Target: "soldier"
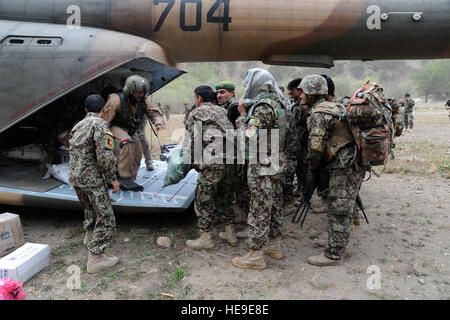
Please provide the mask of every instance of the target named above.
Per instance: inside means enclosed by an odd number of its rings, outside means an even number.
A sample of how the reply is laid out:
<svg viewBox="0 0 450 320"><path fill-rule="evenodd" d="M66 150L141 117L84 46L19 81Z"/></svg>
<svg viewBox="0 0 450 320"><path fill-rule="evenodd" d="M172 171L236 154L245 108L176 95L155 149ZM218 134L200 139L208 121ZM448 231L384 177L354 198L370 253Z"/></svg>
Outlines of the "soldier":
<svg viewBox="0 0 450 320"><path fill-rule="evenodd" d="M251 150L254 142L259 142L257 154L246 152L245 158L249 161L247 176L250 193L250 202L248 224L250 228L247 241L250 252L242 257L235 257L232 261L233 266L240 268L248 268L260 270L267 268L263 255L266 254L275 259L283 259L283 253L281 246L282 220L282 187L281 180L285 162L284 153L286 130L286 105L278 86L272 75L265 70L257 68L248 70L245 82L246 88L245 99L256 101L248 111L242 100L239 106L239 111L241 115L237 120L238 126L245 134L246 146ZM273 141L273 134L279 140ZM248 145L249 140L253 143Z"/></svg>
<svg viewBox="0 0 450 320"><path fill-rule="evenodd" d="M164 115L168 121L170 118L170 109L171 109L169 105L167 103L164 107L163 112L164 110Z"/></svg>
<svg viewBox="0 0 450 320"><path fill-rule="evenodd" d="M235 85L230 81L220 81L216 86L217 94L217 98L218 104L228 110L229 106L234 103L239 102L236 100L235 93Z"/></svg>
<svg viewBox="0 0 450 320"><path fill-rule="evenodd" d="M248 214L248 208L250 199L246 176L247 166L244 164L234 166L233 183L236 203L242 211L243 214L246 218ZM217 98L219 105L228 110L231 105L238 102L235 95L235 86L233 82L229 81L220 81L216 86L217 94ZM248 232L242 231L237 233L238 238L246 238Z"/></svg>
<svg viewBox="0 0 450 320"><path fill-rule="evenodd" d="M290 204L294 199L294 176L297 172L297 163L303 159L299 159L299 153L301 150L301 145L300 141L301 135L301 128L296 127L300 121L299 117L301 117L300 95L302 90L297 88L302 79L298 78L291 81L287 86L288 92L292 106L291 110L287 111L287 124L286 147L286 164L282 182L283 184L283 198L285 206ZM290 214L293 210L286 210L285 214ZM297 181L299 189L301 185L301 181ZM306 132L306 119L305 121L305 130Z"/></svg>
<svg viewBox="0 0 450 320"><path fill-rule="evenodd" d="M308 258L308 263L319 266L331 266L340 264L343 252L348 242L356 198L365 173L357 164L358 155L354 139L345 121L346 112L345 107L326 101L328 92L327 82L321 75L312 75L305 77L299 87L303 89L302 102L311 106L312 110L311 116L308 121L309 141L308 159L309 163L310 175L317 175L319 170L326 169L329 173L329 186L327 199L328 203L328 243L323 254Z"/></svg>
<svg viewBox="0 0 450 320"><path fill-rule="evenodd" d="M139 129L139 134L138 134L145 161L146 167L148 171L153 171L154 167L152 163L152 153L151 146L148 140L145 132L145 128L148 121L148 119L146 115L144 115L141 122Z"/></svg>
<svg viewBox="0 0 450 320"><path fill-rule="evenodd" d="M404 124L406 129L411 128L409 129L413 129L413 119L414 121L413 112L413 107L415 106L415 102L414 100L410 98L410 94L406 92L405 97L405 98L402 102L403 107L404 105L404 113L405 119Z"/></svg>
<svg viewBox="0 0 450 320"><path fill-rule="evenodd" d="M196 166L199 174L194 204L194 208L197 216L200 235L199 239L186 241L186 246L194 250L208 250L213 248L214 244L211 238L212 221L219 211L226 225L225 232L220 233L219 237L227 242L232 246L238 246L234 228L234 215L231 205L233 198L232 177L233 165L226 164L225 158L226 142L227 130L231 133L234 140L234 129L227 117L225 109L212 103L216 98L214 91L209 86L199 86L194 92L196 108L191 113L187 122L187 135L185 141L184 149L195 159L195 143L201 141L203 156L203 161ZM212 140L220 146L224 146L222 150L212 149ZM218 207L219 197L228 205L219 209ZM211 151L212 159L207 158L206 151ZM223 137L223 145L217 142ZM218 138L217 133L223 135ZM218 192L220 186L221 193Z"/></svg>
<svg viewBox="0 0 450 320"><path fill-rule="evenodd" d="M116 156L118 159L118 179L121 184L121 190L143 191L143 187L135 183L142 157L142 147L139 141L139 128L142 128L144 115L146 115L149 121L153 122L157 131L165 128L165 121L161 109L151 104L150 97L145 98L151 88L148 80L140 76L135 75L129 77L126 81L122 92L117 94L111 94L105 106L105 112L103 117L110 125L114 135Z"/></svg>
<svg viewBox="0 0 450 320"><path fill-rule="evenodd" d="M103 254L105 250L115 235L116 224L113 210L108 192L107 184L112 184L114 193L119 191L120 185L116 177L116 159L114 153L114 141L112 132L108 130L108 123L102 119L105 102L101 95L90 95L85 102L87 116L74 127L70 135L70 149L69 182L74 188L85 214L84 226L86 233L84 243L90 252L87 264L87 270L90 274L104 268L114 266L118 261L117 257L109 257Z"/></svg>
<svg viewBox="0 0 450 320"><path fill-rule="evenodd" d="M184 118L183 122L185 126L186 130L187 128L187 122L190 114L194 109L196 107L195 104L189 108L187 103L184 103Z"/></svg>

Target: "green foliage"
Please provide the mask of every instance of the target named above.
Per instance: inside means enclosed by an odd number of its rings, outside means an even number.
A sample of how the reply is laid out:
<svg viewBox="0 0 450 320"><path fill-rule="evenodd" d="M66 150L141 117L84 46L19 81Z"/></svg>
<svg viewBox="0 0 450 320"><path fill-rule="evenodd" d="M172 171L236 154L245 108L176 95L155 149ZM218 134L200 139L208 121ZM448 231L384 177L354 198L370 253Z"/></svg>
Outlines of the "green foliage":
<svg viewBox="0 0 450 320"><path fill-rule="evenodd" d="M450 94L450 60L435 60L429 62L426 64L412 75L413 82L416 88L418 94L426 96L433 95L437 98L444 98Z"/></svg>

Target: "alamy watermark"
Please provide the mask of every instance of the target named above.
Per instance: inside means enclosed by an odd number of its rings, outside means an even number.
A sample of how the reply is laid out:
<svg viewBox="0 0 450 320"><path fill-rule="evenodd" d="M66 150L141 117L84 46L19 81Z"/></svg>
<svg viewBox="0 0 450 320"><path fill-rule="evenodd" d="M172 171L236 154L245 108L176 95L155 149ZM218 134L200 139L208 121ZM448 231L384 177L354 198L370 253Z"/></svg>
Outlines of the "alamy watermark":
<svg viewBox="0 0 450 320"><path fill-rule="evenodd" d="M70 30L80 30L81 28L81 9L79 6L75 5L70 5L69 7L68 5L66 12L69 16L66 21L67 28Z"/></svg>
<svg viewBox="0 0 450 320"><path fill-rule="evenodd" d="M367 268L366 273L372 275L367 279L366 284L366 285L369 290L380 290L381 288L381 270L378 266L374 265L372 265Z"/></svg>

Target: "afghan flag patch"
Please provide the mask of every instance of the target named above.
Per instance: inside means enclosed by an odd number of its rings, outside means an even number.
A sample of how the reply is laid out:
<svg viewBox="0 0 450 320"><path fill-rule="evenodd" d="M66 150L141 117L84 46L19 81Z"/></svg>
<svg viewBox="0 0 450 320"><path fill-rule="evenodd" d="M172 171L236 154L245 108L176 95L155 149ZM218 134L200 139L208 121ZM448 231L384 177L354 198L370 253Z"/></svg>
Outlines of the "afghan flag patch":
<svg viewBox="0 0 450 320"><path fill-rule="evenodd" d="M319 152L322 148L322 139L324 139L320 136L312 136L311 141L311 149L314 150L319 150Z"/></svg>

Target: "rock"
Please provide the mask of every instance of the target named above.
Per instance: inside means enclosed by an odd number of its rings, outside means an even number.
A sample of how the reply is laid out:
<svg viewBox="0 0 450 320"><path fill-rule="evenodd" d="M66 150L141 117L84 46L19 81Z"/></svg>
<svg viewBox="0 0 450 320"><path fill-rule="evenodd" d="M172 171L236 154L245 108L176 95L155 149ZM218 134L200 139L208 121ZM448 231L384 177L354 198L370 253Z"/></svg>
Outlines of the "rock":
<svg viewBox="0 0 450 320"><path fill-rule="evenodd" d="M424 285L425 284L425 280L421 278L418 279L419 284Z"/></svg>
<svg viewBox="0 0 450 320"><path fill-rule="evenodd" d="M167 237L159 237L157 240L157 245L164 248L170 248L172 244L172 243L171 239Z"/></svg>

